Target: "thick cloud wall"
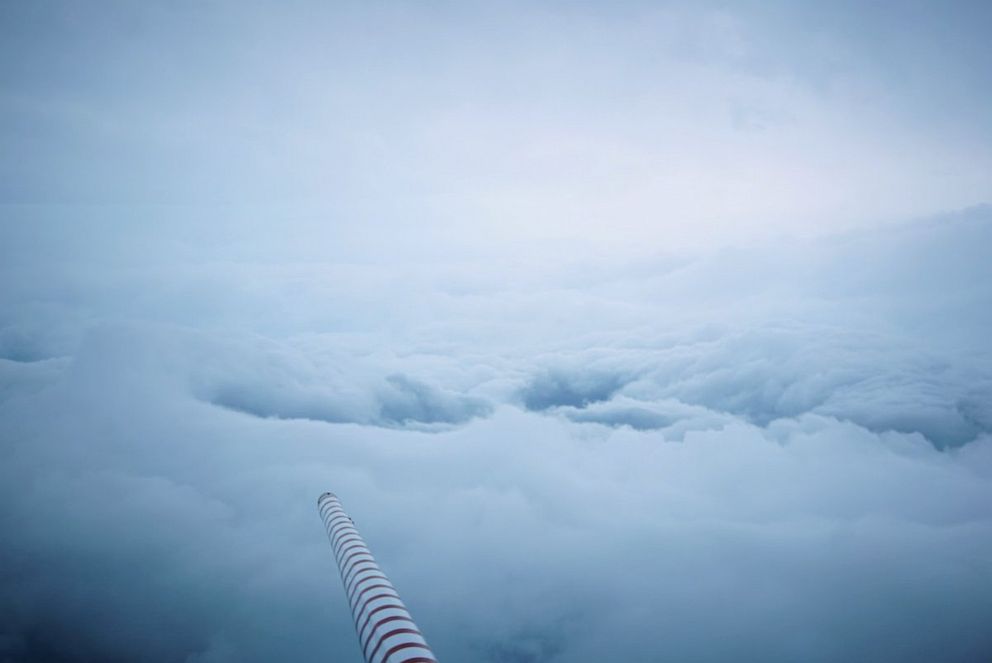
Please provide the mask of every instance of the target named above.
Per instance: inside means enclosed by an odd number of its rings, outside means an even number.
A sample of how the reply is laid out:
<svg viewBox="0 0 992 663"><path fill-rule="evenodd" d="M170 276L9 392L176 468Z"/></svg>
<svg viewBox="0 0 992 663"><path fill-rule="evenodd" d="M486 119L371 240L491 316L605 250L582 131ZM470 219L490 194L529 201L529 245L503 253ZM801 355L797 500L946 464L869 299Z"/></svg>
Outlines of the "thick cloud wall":
<svg viewBox="0 0 992 663"><path fill-rule="evenodd" d="M783 240L743 248L616 259L485 256L475 260L313 260L293 247L271 247L271 255L217 255L234 241L221 235L196 252L179 249L143 251L143 232L119 228L76 237L67 258L72 217L5 226L0 333L0 532L0 661L171 661L358 660L358 651L313 501L329 488L340 495L443 661L980 660L992 651L992 368L987 337L992 309L992 217L986 207L958 214L814 241Z"/></svg>

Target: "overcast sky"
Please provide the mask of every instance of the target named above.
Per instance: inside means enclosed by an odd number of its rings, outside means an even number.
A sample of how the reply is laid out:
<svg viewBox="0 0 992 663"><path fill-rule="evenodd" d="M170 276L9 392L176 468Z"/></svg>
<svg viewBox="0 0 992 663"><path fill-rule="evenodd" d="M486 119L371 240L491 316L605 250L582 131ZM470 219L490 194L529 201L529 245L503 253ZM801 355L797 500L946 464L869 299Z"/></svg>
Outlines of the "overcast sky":
<svg viewBox="0 0 992 663"><path fill-rule="evenodd" d="M992 10L987 2L690 3L54 2L0 2L0 662L359 661L361 656L314 500L327 489L339 495L441 660L513 663L608 661L976 661L992 657L992 292Z"/></svg>

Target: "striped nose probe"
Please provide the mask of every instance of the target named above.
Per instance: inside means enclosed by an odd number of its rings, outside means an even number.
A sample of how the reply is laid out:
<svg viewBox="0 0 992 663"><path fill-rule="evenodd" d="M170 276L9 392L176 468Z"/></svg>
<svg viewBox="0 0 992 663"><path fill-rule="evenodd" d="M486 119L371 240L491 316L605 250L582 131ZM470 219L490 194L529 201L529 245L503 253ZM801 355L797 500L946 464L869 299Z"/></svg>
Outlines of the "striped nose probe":
<svg viewBox="0 0 992 663"><path fill-rule="evenodd" d="M326 492L318 498L318 509L325 526L340 573L360 644L366 663L436 663L436 659L392 585L379 568L365 543L334 493Z"/></svg>

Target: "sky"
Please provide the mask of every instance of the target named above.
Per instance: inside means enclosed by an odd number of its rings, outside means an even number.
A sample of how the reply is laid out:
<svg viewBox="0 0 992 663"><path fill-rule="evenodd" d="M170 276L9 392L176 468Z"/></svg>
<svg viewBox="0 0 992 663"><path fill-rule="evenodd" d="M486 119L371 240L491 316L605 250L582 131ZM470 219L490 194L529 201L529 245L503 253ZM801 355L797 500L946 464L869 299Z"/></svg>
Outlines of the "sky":
<svg viewBox="0 0 992 663"><path fill-rule="evenodd" d="M987 3L594 2L258 2L92 3L43 1L0 6L0 663L356 661L362 660L315 499L329 489L340 497L441 661L512 663L605 661L976 661L992 657L992 274L992 11Z"/></svg>

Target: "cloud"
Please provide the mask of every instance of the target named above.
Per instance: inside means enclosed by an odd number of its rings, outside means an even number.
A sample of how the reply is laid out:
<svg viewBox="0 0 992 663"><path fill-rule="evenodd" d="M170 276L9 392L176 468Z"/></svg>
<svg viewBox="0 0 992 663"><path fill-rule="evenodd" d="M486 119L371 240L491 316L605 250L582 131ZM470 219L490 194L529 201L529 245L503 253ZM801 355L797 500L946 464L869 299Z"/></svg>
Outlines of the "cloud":
<svg viewBox="0 0 992 663"><path fill-rule="evenodd" d="M29 263L6 264L1 338L10 340L0 365L0 532L0 656L7 660L349 660L358 652L313 500L324 489L338 492L443 661L690 660L974 660L990 651L987 556L992 547L992 374L984 334L990 278L981 243L991 228L986 209L816 242L794 240L695 255L630 257L577 265L552 257L508 271L502 261L401 263L379 266L279 256L278 265L156 252L157 268L101 262L98 245L79 249L92 258L50 269Z"/></svg>
<svg viewBox="0 0 992 663"><path fill-rule="evenodd" d="M930 356L913 344L901 348L897 338L845 333L813 325L780 326L776 325L723 333L704 343L686 343L647 349L632 356L598 359L596 366L601 373L590 375L587 356L563 354L555 359L556 368L550 373L539 373L522 393L524 405L537 411L561 406L572 420L598 421L615 425L625 423L639 429L664 428L693 415L693 411L736 416L763 426L777 419L817 413L850 420L875 431L894 430L921 433L940 446L963 444L990 430L986 394L991 387L986 367L978 368L975 359L967 361ZM623 373L635 361L640 374Z"/></svg>
<svg viewBox="0 0 992 663"><path fill-rule="evenodd" d="M663 3L449 4L299 3L293 7L225 1L193 6L0 2L0 662L348 661L360 655L313 498L329 488L339 494L442 661L976 661L992 657L992 347L992 209L986 203L992 180L988 3L878 10L848 2L716 6Z"/></svg>
<svg viewBox="0 0 992 663"><path fill-rule="evenodd" d="M40 360L32 362L19 362L0 358L0 402L20 395L29 394L40 390L50 385L58 380L65 368L67 361L63 359Z"/></svg>
<svg viewBox="0 0 992 663"><path fill-rule="evenodd" d="M401 374L391 374L370 394L359 394L350 402L347 394L321 386L309 389L271 381L271 376L262 376L262 382L254 389L241 383L216 387L208 400L212 403L260 417L268 417L309 419L334 423L350 422L375 425L408 427L417 424L461 424L477 416L488 414L490 407L486 401L443 391Z"/></svg>
<svg viewBox="0 0 992 663"><path fill-rule="evenodd" d="M570 375L554 371L550 371L534 378L521 393L524 406L531 410L545 410L557 406L583 407L590 404L607 400L623 385L623 379L616 375L577 372Z"/></svg>
<svg viewBox="0 0 992 663"><path fill-rule="evenodd" d="M983 200L991 185L987 107L990 86L983 3L963 2L951 13L913 6L896 14L840 2L829 7L656 3L538 7L519 2L510 10L473 2L459 9L304 2L288 13L264 2L173 9L115 2L94 12L58 2L48 9L4 6L0 80L7 91L0 106L0 202L33 204L247 206L246 216L279 202L298 205L265 233L278 241L295 241L279 231L286 216L302 216L319 204L330 223L317 225L335 241L354 233L421 249L456 236L510 246L550 240L588 241L594 246L659 244L707 246L715 235L745 241L757 234L822 231L959 207Z"/></svg>

